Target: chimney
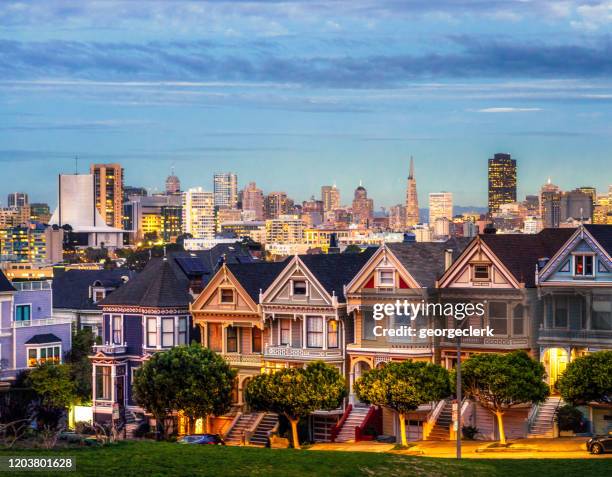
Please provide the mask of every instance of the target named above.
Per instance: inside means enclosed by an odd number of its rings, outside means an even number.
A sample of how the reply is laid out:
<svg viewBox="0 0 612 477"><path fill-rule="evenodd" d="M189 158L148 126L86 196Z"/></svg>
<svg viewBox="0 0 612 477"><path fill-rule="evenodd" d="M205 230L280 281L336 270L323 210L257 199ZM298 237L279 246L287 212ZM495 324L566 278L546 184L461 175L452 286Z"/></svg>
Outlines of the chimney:
<svg viewBox="0 0 612 477"><path fill-rule="evenodd" d="M453 250L451 249L445 249L444 254L444 269L445 271L449 269L452 264L453 260Z"/></svg>

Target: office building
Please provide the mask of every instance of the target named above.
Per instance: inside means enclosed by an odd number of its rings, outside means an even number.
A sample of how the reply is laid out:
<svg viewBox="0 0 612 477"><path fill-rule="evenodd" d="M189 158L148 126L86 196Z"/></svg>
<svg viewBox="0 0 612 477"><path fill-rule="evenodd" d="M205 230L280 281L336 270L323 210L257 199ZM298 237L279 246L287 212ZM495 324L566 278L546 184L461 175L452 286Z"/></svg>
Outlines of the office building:
<svg viewBox="0 0 612 477"><path fill-rule="evenodd" d="M167 195L179 194L181 190L180 182L179 177L175 175L174 171L174 167L173 167L170 175L166 178L165 185L165 190Z"/></svg>
<svg viewBox="0 0 612 477"><path fill-rule="evenodd" d="M328 212L336 210L340 207L340 192L335 183L331 186L325 185L321 187L321 199L323 203L323 213Z"/></svg>
<svg viewBox="0 0 612 477"><path fill-rule="evenodd" d="M266 220L266 243L269 244L275 243L280 244L301 244L304 240L305 223L296 215L282 215L277 218Z"/></svg>
<svg viewBox="0 0 612 477"><path fill-rule="evenodd" d="M367 191L361 184L355 189L353 203L352 202L353 223L366 227L368 227L371 223L373 218L374 206L373 199L367 197Z"/></svg>
<svg viewBox="0 0 612 477"><path fill-rule="evenodd" d="M29 205L28 197L27 193L18 192L8 193L7 207L23 207Z"/></svg>
<svg viewBox="0 0 612 477"><path fill-rule="evenodd" d="M190 189L182 194L182 220L183 232L189 234L194 238L199 239L203 239L214 238L215 229L214 197L212 192L206 192L200 187Z"/></svg>
<svg viewBox="0 0 612 477"><path fill-rule="evenodd" d="M121 228L123 220L123 170L120 164L114 163L110 164L91 164L90 171L94 178L94 192L96 207L105 223L110 227Z"/></svg>
<svg viewBox="0 0 612 477"><path fill-rule="evenodd" d="M227 207L233 209L237 208L238 202L238 196L237 175L233 173L229 172L227 173L218 173L214 174L214 182L213 186L214 198L214 207Z"/></svg>
<svg viewBox="0 0 612 477"><path fill-rule="evenodd" d="M512 159L510 154L496 153L493 158L488 159L488 201L489 215L497 212L502 204L516 202L517 198L517 175L516 160Z"/></svg>
<svg viewBox="0 0 612 477"><path fill-rule="evenodd" d="M279 217L282 215L287 215L293 212L293 208L294 204L292 199L289 198L285 192L272 192L265 196L264 201L265 217L268 219L274 219Z"/></svg>
<svg viewBox="0 0 612 477"><path fill-rule="evenodd" d="M242 210L253 220L260 221L264 219L264 198L262 190L257 187L255 182L250 182L244 189L242 195Z"/></svg>
<svg viewBox="0 0 612 477"><path fill-rule="evenodd" d="M440 218L445 218L449 220L453 217L453 198L451 192L435 192L429 194L429 222L430 226L433 226L436 220Z"/></svg>
<svg viewBox="0 0 612 477"><path fill-rule="evenodd" d="M50 209L49 205L45 203L30 203L30 222L39 222L45 224L49 222L51 216Z"/></svg>

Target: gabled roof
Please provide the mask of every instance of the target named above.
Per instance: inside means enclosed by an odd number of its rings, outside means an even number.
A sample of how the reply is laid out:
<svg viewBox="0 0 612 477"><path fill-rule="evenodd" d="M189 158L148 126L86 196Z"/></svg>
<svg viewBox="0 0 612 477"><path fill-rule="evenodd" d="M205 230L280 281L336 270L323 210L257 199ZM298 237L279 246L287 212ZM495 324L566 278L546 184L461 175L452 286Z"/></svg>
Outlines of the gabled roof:
<svg viewBox="0 0 612 477"><path fill-rule="evenodd" d="M492 251L519 283L524 283L526 287L535 287L535 272L538 259L543 258L552 258L575 232L576 228L547 228L536 234L483 234L479 236L483 243Z"/></svg>
<svg viewBox="0 0 612 477"><path fill-rule="evenodd" d="M9 280L7 278L1 270L0 273L0 292L11 292L16 291Z"/></svg>
<svg viewBox="0 0 612 477"><path fill-rule="evenodd" d="M263 293L267 289L278 275L285 267L289 259L279 262L259 262L242 264L232 263L228 264L227 267L231 273L238 281L243 288L244 288L255 303L259 303L259 297L260 289Z"/></svg>
<svg viewBox="0 0 612 477"><path fill-rule="evenodd" d="M385 245L401 263L416 282L423 288L429 288L434 286L437 278L444 272L445 264L445 252L447 249L452 250L453 262L468 245L471 239L467 238L452 238L445 242L390 243Z"/></svg>
<svg viewBox="0 0 612 477"><path fill-rule="evenodd" d="M127 269L95 270L83 270L73 269L56 275L53 279L53 307L60 309L85 310L95 310L99 308L90 296L90 287L95 283L99 283L103 287L116 289L123 285L125 277L129 279L134 277L136 273ZM106 296L109 296L112 291L108 291Z"/></svg>
<svg viewBox="0 0 612 477"><path fill-rule="evenodd" d="M299 259L308 269L331 296L335 294L341 302L345 302L344 290L344 286L351 282L354 277L368 261L376 251L377 247L369 247L360 253L325 254L299 255Z"/></svg>
<svg viewBox="0 0 612 477"><path fill-rule="evenodd" d="M170 259L165 258L154 258L149 261L142 272L99 303L103 307L109 305L150 307L155 308L182 307L187 308L192 299L188 291L189 287L189 280L183 275L179 275L170 264Z"/></svg>
<svg viewBox="0 0 612 477"><path fill-rule="evenodd" d="M54 334L50 333L44 334L38 334L33 336L24 343L27 344L39 344L60 343L61 339Z"/></svg>
<svg viewBox="0 0 612 477"><path fill-rule="evenodd" d="M587 224L583 226L591 235L610 256L612 256L612 225L594 224Z"/></svg>

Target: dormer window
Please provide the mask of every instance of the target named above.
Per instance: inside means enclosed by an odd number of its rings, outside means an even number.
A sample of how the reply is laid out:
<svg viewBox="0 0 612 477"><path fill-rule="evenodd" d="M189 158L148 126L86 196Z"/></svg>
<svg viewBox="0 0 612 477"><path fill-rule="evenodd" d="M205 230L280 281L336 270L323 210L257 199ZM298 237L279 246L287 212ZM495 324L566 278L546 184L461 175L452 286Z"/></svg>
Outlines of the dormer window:
<svg viewBox="0 0 612 477"><path fill-rule="evenodd" d="M593 262L594 258L593 255L574 255L574 276L594 276L594 271Z"/></svg>
<svg viewBox="0 0 612 477"><path fill-rule="evenodd" d="M395 284L394 281L394 271L390 269L378 270L378 286L386 288L393 288Z"/></svg>
<svg viewBox="0 0 612 477"><path fill-rule="evenodd" d="M473 267L473 281L490 281L490 266L486 264L474 264Z"/></svg>
<svg viewBox="0 0 612 477"><path fill-rule="evenodd" d="M220 299L221 303L230 304L234 303L234 290L232 289L227 288L225 289L221 289L220 293L221 295Z"/></svg>
<svg viewBox="0 0 612 477"><path fill-rule="evenodd" d="M294 280L293 283L293 295L305 296L307 293L307 284L305 280Z"/></svg>
<svg viewBox="0 0 612 477"><path fill-rule="evenodd" d="M97 303L105 298L106 291L103 289L94 289L93 292L93 302L96 303Z"/></svg>

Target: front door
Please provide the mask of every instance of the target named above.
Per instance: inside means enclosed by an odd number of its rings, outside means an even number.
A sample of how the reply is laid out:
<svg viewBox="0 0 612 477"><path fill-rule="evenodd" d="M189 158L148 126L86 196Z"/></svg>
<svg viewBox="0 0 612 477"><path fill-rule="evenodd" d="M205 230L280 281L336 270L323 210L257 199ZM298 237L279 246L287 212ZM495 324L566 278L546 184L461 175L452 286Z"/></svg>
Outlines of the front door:
<svg viewBox="0 0 612 477"><path fill-rule="evenodd" d="M125 386L124 376L117 376L116 379L116 401L122 408L124 405L125 393L124 384Z"/></svg>

